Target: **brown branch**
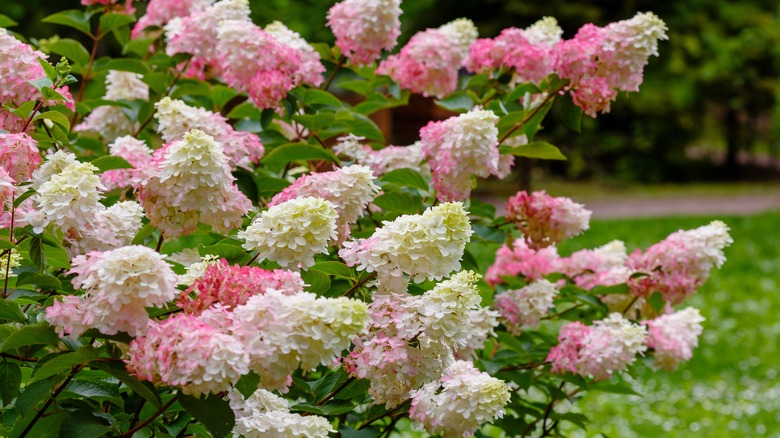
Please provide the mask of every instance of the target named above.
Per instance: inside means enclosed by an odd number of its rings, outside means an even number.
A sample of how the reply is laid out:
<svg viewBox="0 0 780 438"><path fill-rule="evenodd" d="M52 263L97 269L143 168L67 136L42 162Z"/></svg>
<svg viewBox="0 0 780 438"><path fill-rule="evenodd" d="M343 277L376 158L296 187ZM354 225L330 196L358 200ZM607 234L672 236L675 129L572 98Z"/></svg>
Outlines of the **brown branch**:
<svg viewBox="0 0 780 438"><path fill-rule="evenodd" d="M336 394L342 390L349 384L355 380L355 378L354 377L350 377L343 383L323 398L323 399L316 403L316 405L320 406L327 402L328 401Z"/></svg>
<svg viewBox="0 0 780 438"><path fill-rule="evenodd" d="M341 296L348 296L364 284L377 276L377 272L372 272L372 273L362 280L358 282L354 285Z"/></svg>
<svg viewBox="0 0 780 438"><path fill-rule="evenodd" d="M395 408L380 415L378 415L366 421L357 428L357 430L362 430L370 424L376 421L385 417L390 416L399 411L408 404L411 403L411 399L408 399L399 405Z"/></svg>
<svg viewBox="0 0 780 438"><path fill-rule="evenodd" d="M153 421L159 416L163 413L178 400L178 394L176 394L164 405L148 418L138 424L119 436L119 438L125 438L130 437L137 431L143 428L149 424Z"/></svg>
<svg viewBox="0 0 780 438"><path fill-rule="evenodd" d="M554 318L559 317L567 313L583 306L585 304L583 303L579 303L561 312L548 315L545 316L540 318L540 320L550 320Z"/></svg>
<svg viewBox="0 0 780 438"><path fill-rule="evenodd" d="M97 52L98 45L103 36L101 33L101 27L99 22L95 35L90 35L93 41L92 49L90 54L90 58L86 69L82 77L82 82L75 102L81 102L87 85ZM74 126L78 118L78 111L75 111L71 119L71 126Z"/></svg>
<svg viewBox="0 0 780 438"><path fill-rule="evenodd" d="M561 90L569 83L565 82L559 87L554 90L549 91L543 102L536 107L522 120L517 123L511 128L499 139L498 144L501 145L513 132L522 127L531 119L549 102L556 97Z"/></svg>
<svg viewBox="0 0 780 438"><path fill-rule="evenodd" d="M50 397L41 409L37 411L35 416L19 436L19 438L24 438L31 430L40 418L41 418L57 396L61 393L75 376L83 367L83 365L79 365L74 368L64 382L55 389Z"/></svg>
<svg viewBox="0 0 780 438"><path fill-rule="evenodd" d="M34 357L30 357L18 356L7 353L0 353L0 356L21 361L32 362L38 362L39 360L40 359Z"/></svg>
<svg viewBox="0 0 780 438"><path fill-rule="evenodd" d="M326 81L322 87L323 90L328 90L329 87L333 81L337 73L343 65L345 60L345 57L341 54L336 65L328 80Z"/></svg>

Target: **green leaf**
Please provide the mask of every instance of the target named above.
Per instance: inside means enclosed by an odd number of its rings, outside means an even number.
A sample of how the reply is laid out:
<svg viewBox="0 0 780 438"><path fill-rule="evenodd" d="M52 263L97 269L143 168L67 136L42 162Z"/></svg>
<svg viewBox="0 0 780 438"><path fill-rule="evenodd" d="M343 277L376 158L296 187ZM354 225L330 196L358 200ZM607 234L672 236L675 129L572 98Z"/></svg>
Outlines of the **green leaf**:
<svg viewBox="0 0 780 438"><path fill-rule="evenodd" d="M66 131L70 131L70 123L67 117L58 111L53 110L51 111L47 111L43 113L38 114L32 119L35 121L43 119L47 119L62 126Z"/></svg>
<svg viewBox="0 0 780 438"><path fill-rule="evenodd" d="M302 99L305 105L309 106L314 105L320 105L336 107L343 107L343 103L336 97L327 91L316 89L306 89L303 95Z"/></svg>
<svg viewBox="0 0 780 438"><path fill-rule="evenodd" d="M78 30L88 35L91 35L90 28L89 19L91 15L79 10L66 10L47 16L40 21L47 23L61 24Z"/></svg>
<svg viewBox="0 0 780 438"><path fill-rule="evenodd" d="M232 430L235 424L235 415L228 402L214 395L210 395L204 398L197 398L192 396L181 394L179 397L179 401L186 411L193 417L204 425L215 438L222 438L229 434Z"/></svg>
<svg viewBox="0 0 780 438"><path fill-rule="evenodd" d="M38 236L33 236L30 243L28 254L33 264L39 271L44 271L46 264L46 259L45 254L43 250L43 246L42 239Z"/></svg>
<svg viewBox="0 0 780 438"><path fill-rule="evenodd" d="M103 36L116 28L127 25L135 21L135 17L131 15L119 13L109 13L101 16L99 21L100 25L100 30Z"/></svg>
<svg viewBox="0 0 780 438"><path fill-rule="evenodd" d="M63 438L77 437L82 438L99 438L112 430L106 419L95 416L91 412L83 410L77 410L69 414L63 421L60 429L59 436Z"/></svg>
<svg viewBox="0 0 780 438"><path fill-rule="evenodd" d="M47 61L45 59L39 58L38 61L41 66L44 70L48 79L52 81L52 82L56 80L58 75L55 68Z"/></svg>
<svg viewBox="0 0 780 438"><path fill-rule="evenodd" d="M329 402L321 406L311 403L300 403L291 407L291 410L298 411L307 412L322 416L333 416L351 412L357 404L350 401L336 401L334 402Z"/></svg>
<svg viewBox="0 0 780 438"><path fill-rule="evenodd" d="M522 157L524 157L551 160L566 160L566 158L557 147L549 143L541 141L537 141L528 144L514 147L501 146L499 149L501 154L509 154Z"/></svg>
<svg viewBox="0 0 780 438"><path fill-rule="evenodd" d="M415 170L407 168L402 168L393 170L381 176L378 180L382 181L392 183L402 186L416 188L422 190L428 191L429 187L427 182L421 174Z"/></svg>
<svg viewBox="0 0 780 438"><path fill-rule="evenodd" d="M256 203L259 198L259 193L255 174L243 168L238 168L231 173L235 179L235 184L239 189L248 199L254 203Z"/></svg>
<svg viewBox="0 0 780 438"><path fill-rule="evenodd" d="M290 185L289 181L280 178L268 177L261 176L256 178L256 182L259 196L271 196L275 195L280 192L285 188Z"/></svg>
<svg viewBox="0 0 780 438"><path fill-rule="evenodd" d="M103 70L112 70L132 72L144 75L150 72L149 67L141 60L129 58L121 58L119 59L113 59L100 69Z"/></svg>
<svg viewBox="0 0 780 438"><path fill-rule="evenodd" d="M372 93L362 102L354 106L355 111L364 115L370 115L380 110L397 107L408 103L409 94L405 93L402 99L389 99L382 94L378 93Z"/></svg>
<svg viewBox="0 0 780 438"><path fill-rule="evenodd" d="M70 259L67 253L64 248L56 246L45 244L43 247L46 259L47 265L51 267L67 269L70 268Z"/></svg>
<svg viewBox="0 0 780 438"><path fill-rule="evenodd" d="M225 259L230 263L235 263L241 260L246 255L247 251L240 246L221 243L205 246L201 243L198 247L199 254L203 256L211 254Z"/></svg>
<svg viewBox="0 0 780 438"><path fill-rule="evenodd" d="M448 110L461 113L470 111L474 108L475 102L466 91L457 91L443 99L435 101L435 104L440 107L444 108Z"/></svg>
<svg viewBox="0 0 780 438"><path fill-rule="evenodd" d="M19 24L7 16L2 14L0 14L0 27L5 28L6 28L18 25Z"/></svg>
<svg viewBox="0 0 780 438"><path fill-rule="evenodd" d="M136 38L127 42L123 47L122 54L132 53L140 57L148 56L150 52L150 47L156 39L153 38Z"/></svg>
<svg viewBox="0 0 780 438"><path fill-rule="evenodd" d="M21 105L17 108L12 111L13 114L21 118L26 119L31 114L33 109L35 108L36 103L33 99L32 101L28 101Z"/></svg>
<svg viewBox="0 0 780 438"><path fill-rule="evenodd" d="M343 426L339 428L339 432L342 438L378 438L380 434L380 431L372 427L369 427L359 430L353 428L348 426Z"/></svg>
<svg viewBox="0 0 780 438"><path fill-rule="evenodd" d="M542 92L535 84L531 83L522 83L509 92L505 97L503 101L507 104L511 102L516 102L524 98L526 93L534 94L538 94Z"/></svg>
<svg viewBox="0 0 780 438"><path fill-rule="evenodd" d="M41 92L45 100L50 101L64 101L68 99L58 92L48 87L41 88Z"/></svg>
<svg viewBox="0 0 780 438"><path fill-rule="evenodd" d="M249 102L245 102L236 106L228 113L226 117L232 119L243 119L241 118L259 119L261 116L261 112L253 103Z"/></svg>
<svg viewBox="0 0 780 438"><path fill-rule="evenodd" d="M117 156L107 155L98 157L90 162L93 165L99 169L98 173L102 173L109 170L134 168L126 159Z"/></svg>
<svg viewBox="0 0 780 438"><path fill-rule="evenodd" d="M280 146L274 149L261 160L265 163L270 163L285 164L294 161L324 160L336 162L337 160L330 151L325 150L321 147L303 143L293 143Z"/></svg>
<svg viewBox="0 0 780 438"><path fill-rule="evenodd" d="M0 303L0 320L10 321L23 323L27 319L25 315L22 311L18 304L15 303L8 300L2 300Z"/></svg>
<svg viewBox="0 0 780 438"><path fill-rule="evenodd" d="M315 399L319 401L324 399L326 397L335 389L340 385L347 381L349 375L345 372L340 370L332 374L327 375L315 382L314 390L315 394Z"/></svg>
<svg viewBox="0 0 780 438"><path fill-rule="evenodd" d="M597 286L591 289L589 293L596 295L623 294L628 294L629 290L629 286L626 284L619 284L611 286Z"/></svg>
<svg viewBox="0 0 780 438"><path fill-rule="evenodd" d="M259 388L260 382L260 377L254 372L250 371L249 373L241 377L235 386L241 393L245 399L250 397Z"/></svg>
<svg viewBox="0 0 780 438"><path fill-rule="evenodd" d="M293 116L293 119L311 131L315 133L332 126L335 120L335 115L331 112L322 112L315 114L297 114Z"/></svg>
<svg viewBox="0 0 780 438"><path fill-rule="evenodd" d="M339 110L336 114L335 122L331 128L345 130L357 136L364 137L369 140L373 140L384 143L384 137L381 131L374 121L370 119L366 116L357 112L346 110Z"/></svg>
<svg viewBox="0 0 780 438"><path fill-rule="evenodd" d="M571 296L576 300L583 303L599 311L604 314L607 314L609 311L606 305L600 300L594 296L582 293L576 293Z"/></svg>
<svg viewBox="0 0 780 438"><path fill-rule="evenodd" d="M18 397L22 376L21 370L17 364L10 362L4 361L0 363L0 398L5 406L9 405L14 398Z"/></svg>
<svg viewBox="0 0 780 438"><path fill-rule="evenodd" d="M635 391L629 384L622 382L615 383L609 380L603 381L592 384L589 386L589 390L609 393L629 395L636 395L641 396L641 394Z"/></svg>
<svg viewBox="0 0 780 438"><path fill-rule="evenodd" d="M106 372L114 377L126 385L135 393L143 398L157 409L161 409L162 405L156 393L135 377L131 375L124 369L124 365L119 365L123 368L112 368L107 364L98 362L94 362L91 366Z"/></svg>
<svg viewBox="0 0 780 438"><path fill-rule="evenodd" d="M337 86L343 89L347 90L352 91L361 95L367 96L373 92L374 87L372 82L364 80L354 80L352 81L342 81L337 83Z"/></svg>
<svg viewBox="0 0 780 438"><path fill-rule="evenodd" d="M352 270L343 263L338 261L323 261L315 264L312 268L322 272L340 277L347 278L355 278Z"/></svg>
<svg viewBox="0 0 780 438"><path fill-rule="evenodd" d="M348 384L343 389L333 396L333 399L338 400L347 400L352 399L356 397L363 397L367 392L370 386L370 381L363 379L354 380Z"/></svg>
<svg viewBox="0 0 780 438"><path fill-rule="evenodd" d="M659 313L662 311L665 306L665 302L663 296L660 292L655 292L648 297L648 302L653 309Z"/></svg>
<svg viewBox="0 0 780 438"><path fill-rule="evenodd" d="M68 58L78 65L85 66L89 63L90 55L88 51L77 41L72 39L60 39L50 46L50 50L55 53L64 56Z"/></svg>
<svg viewBox="0 0 780 438"><path fill-rule="evenodd" d="M75 366L87 363L99 357L97 350L90 346L83 346L76 351L62 354L57 356L41 365L29 383L33 383L64 372L69 371Z"/></svg>
<svg viewBox="0 0 780 438"><path fill-rule="evenodd" d="M216 107L221 109L226 103L238 95L238 92L232 88L222 85L213 85L211 91L211 97L212 101Z"/></svg>
<svg viewBox="0 0 780 438"><path fill-rule="evenodd" d="M62 284L58 278L49 274L25 272L19 275L16 285L19 286L31 284L36 285L41 288L60 289L62 288ZM23 275L25 274L31 274L29 275Z"/></svg>
<svg viewBox="0 0 780 438"><path fill-rule="evenodd" d="M56 347L59 341L59 339L51 326L45 323L29 325L23 326L18 330L10 334L0 348L0 352L7 352L15 350L18 348L33 345L48 345Z"/></svg>
<svg viewBox="0 0 780 438"><path fill-rule="evenodd" d="M308 291L317 295L322 295L330 288L331 282L327 274L313 268L301 272L301 276L304 282L308 285L305 289Z"/></svg>
<svg viewBox="0 0 780 438"><path fill-rule="evenodd" d="M374 199L373 203L386 211L398 212L408 214L415 214L422 210L422 202L421 198L405 192L393 191L388 191Z"/></svg>
<svg viewBox="0 0 780 438"><path fill-rule="evenodd" d="M583 113L582 109L573 103L570 93L567 93L562 99L560 109L562 118L565 125L577 133L581 133L581 126Z"/></svg>

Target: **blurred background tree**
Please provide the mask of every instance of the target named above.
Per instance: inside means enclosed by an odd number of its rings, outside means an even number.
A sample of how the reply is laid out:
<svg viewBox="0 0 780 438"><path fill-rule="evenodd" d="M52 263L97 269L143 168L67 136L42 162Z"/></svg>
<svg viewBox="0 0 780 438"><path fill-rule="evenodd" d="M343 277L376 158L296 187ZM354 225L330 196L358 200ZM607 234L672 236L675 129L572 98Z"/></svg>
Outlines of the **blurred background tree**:
<svg viewBox="0 0 780 438"><path fill-rule="evenodd" d="M471 18L478 25L481 37L493 37L506 27L526 27L545 15L556 17L565 32L564 38L571 38L580 26L589 21L602 26L614 21L630 18L638 11L652 11L667 22L670 40L660 44L660 57L651 59L640 93L621 95L612 107L612 111L595 119L586 118L583 129L585 135L572 135L560 124L546 126L546 138L561 147L570 159L564 163L545 164L551 172L577 179L603 177L624 182L680 182L694 180L725 180L776 177L780 130L780 97L778 85L780 74L780 5L778 1L746 0L735 2L724 0L651 1L583 0L549 0L545 2L529 2L522 0L471 0L467 2L444 0L407 0L403 4L401 47L415 32L461 17ZM280 20L312 42L333 42L333 36L325 25L327 10L336 2L316 0L251 0L254 21L261 25ZM34 38L67 33L67 29L41 23L40 19L57 9L80 7L79 0L0 1L0 11L21 24L12 29ZM134 5L142 12L146 2L137 0Z"/></svg>

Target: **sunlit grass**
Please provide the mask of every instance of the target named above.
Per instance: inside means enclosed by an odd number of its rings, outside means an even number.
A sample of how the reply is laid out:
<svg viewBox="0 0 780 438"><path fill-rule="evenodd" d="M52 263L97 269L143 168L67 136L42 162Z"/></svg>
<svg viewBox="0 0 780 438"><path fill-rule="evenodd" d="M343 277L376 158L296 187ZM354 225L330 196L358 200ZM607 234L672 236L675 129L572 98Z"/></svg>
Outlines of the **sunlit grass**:
<svg viewBox="0 0 780 438"><path fill-rule="evenodd" d="M687 437L780 436L780 356L778 352L780 336L780 287L780 211L745 217L719 217L730 226L734 244L726 250L728 260L722 269L713 271L709 280L691 300L683 304L698 307L707 319L703 336L692 360L673 373L655 372L641 363L633 368L634 378L627 378L643 397L590 393L571 408L586 413L593 421L586 434L569 431L574 436L598 436L599 432L611 437ZM657 219L595 221L584 235L562 245L559 252L566 254L575 249L598 246L614 239L624 240L630 249L646 247L678 229L695 227L707 224L716 217L672 217Z"/></svg>

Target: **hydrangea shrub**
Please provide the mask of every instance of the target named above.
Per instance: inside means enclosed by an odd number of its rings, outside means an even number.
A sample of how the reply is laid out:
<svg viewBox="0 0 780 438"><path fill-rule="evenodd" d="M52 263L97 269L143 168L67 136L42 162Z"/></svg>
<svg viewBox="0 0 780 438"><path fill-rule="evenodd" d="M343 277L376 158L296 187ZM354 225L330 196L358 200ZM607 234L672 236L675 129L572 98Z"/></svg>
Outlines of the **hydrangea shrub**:
<svg viewBox="0 0 780 438"><path fill-rule="evenodd" d="M606 112L619 91L638 92L644 67L666 37L664 22L650 12L602 27L586 24L569 40L550 16L524 29L508 28L495 38L481 38L473 22L463 18L416 34L394 54L401 23L400 0L345 0L334 5L326 17L336 46L308 42L278 21L263 27L251 22L248 0L151 0L144 5L108 0L82 0L85 9L59 12L43 20L83 33L92 46L56 37L32 45L8 29L0 29L0 228L0 435L15 437L49 436L384 437L409 428L440 436L551 436L567 421L586 428L587 415L560 410L641 359L669 371L693 355L705 317L684 303L725 260L722 250L732 242L722 221L673 234L661 242L630 254L619 240L571 254L559 254L556 244L587 231L591 214L583 205L540 192L511 195L501 212L471 194L480 178L508 176L516 158L566 159L554 145L535 139L545 120L579 130L581 118ZM391 145L371 116L379 110L406 105L412 93L432 97L453 116L425 125L413 145ZM120 59L97 55L109 39L123 48ZM554 105L562 116L546 118Z"/></svg>

